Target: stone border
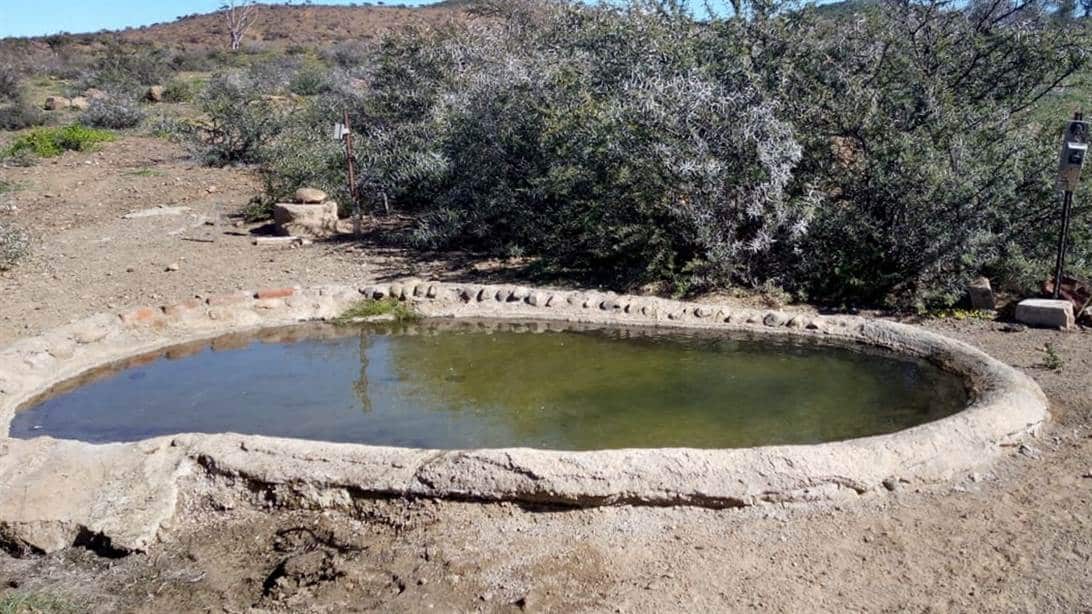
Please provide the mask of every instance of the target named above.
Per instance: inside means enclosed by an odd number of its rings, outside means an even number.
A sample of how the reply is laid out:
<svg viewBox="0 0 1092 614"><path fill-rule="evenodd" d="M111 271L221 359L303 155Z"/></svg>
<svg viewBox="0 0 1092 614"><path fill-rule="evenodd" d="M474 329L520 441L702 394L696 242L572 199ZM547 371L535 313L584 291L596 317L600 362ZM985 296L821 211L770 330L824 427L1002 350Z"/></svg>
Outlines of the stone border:
<svg viewBox="0 0 1092 614"><path fill-rule="evenodd" d="M622 504L733 507L820 500L883 491L892 481L929 483L985 467L1026 436L1035 434L1049 417L1045 395L1029 377L966 344L911 326L857 317L804 315L593 292L543 290L518 286L436 283L411 280L366 287L275 288L195 299L165 307L141 307L119 314L101 314L0 348L0 544L15 552L46 552L81 543L112 553L147 549L171 525L182 500L220 508L240 504L270 507L350 509L360 498L402 496L574 506ZM164 436L136 443L99 445L47 438L17 440L7 434L15 412L57 385L103 365L232 332L334 318L363 297L407 300L428 317L555 320L599 324L660 326L786 335L837 344L866 344L927 360L964 377L971 392L970 407L949 417L892 434L824 444L715 450L676 448L575 452L523 449L441 451L316 442L229 434Z"/></svg>

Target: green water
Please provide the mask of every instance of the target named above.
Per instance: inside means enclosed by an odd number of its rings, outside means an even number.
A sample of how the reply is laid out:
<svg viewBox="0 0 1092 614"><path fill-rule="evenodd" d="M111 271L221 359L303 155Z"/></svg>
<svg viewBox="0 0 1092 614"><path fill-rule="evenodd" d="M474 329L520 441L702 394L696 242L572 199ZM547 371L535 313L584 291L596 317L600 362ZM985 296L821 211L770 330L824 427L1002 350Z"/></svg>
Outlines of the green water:
<svg viewBox="0 0 1092 614"><path fill-rule="evenodd" d="M313 327L263 333L260 338L235 336L141 358L97 374L15 416L11 435L24 438L45 435L96 442L129 441L182 432L232 432L330 441L433 448L531 447L572 450L644 447L720 448L814 443L892 432L946 416L964 407L968 397L958 379L925 363L882 354L709 333L679 333L648 329L582 328L545 332L545 324L425 323L407 326L376 326L353 330Z"/></svg>

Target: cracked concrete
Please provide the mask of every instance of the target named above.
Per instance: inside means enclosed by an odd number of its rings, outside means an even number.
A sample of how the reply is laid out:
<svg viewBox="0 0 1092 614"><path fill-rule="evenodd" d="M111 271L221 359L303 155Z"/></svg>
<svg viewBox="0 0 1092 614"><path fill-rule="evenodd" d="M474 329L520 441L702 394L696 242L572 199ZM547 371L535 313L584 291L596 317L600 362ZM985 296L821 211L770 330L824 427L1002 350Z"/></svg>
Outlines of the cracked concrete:
<svg viewBox="0 0 1092 614"><path fill-rule="evenodd" d="M273 288L94 316L0 349L0 543L13 552L49 552L80 542L110 554L145 550L169 528L182 493L213 505L320 509L350 507L365 497L410 496L574 506L631 505L735 507L883 494L885 482L941 482L960 472L981 470L1037 430L1049 417L1045 396L1030 378L966 344L915 327L849 316L812 316L601 293L406 280L367 287ZM818 445L719 450L641 449L574 452L526 449L441 451L314 442L228 434L206 435L183 434L130 444L95 445L50 439L11 440L6 433L15 412L84 373L136 355L157 353L238 332L335 317L362 297L408 300L424 316L440 318L504 318L548 322L555 321L729 330L790 336L831 344L864 344L927 359L965 378L973 395L969 408L949 417L893 434Z"/></svg>

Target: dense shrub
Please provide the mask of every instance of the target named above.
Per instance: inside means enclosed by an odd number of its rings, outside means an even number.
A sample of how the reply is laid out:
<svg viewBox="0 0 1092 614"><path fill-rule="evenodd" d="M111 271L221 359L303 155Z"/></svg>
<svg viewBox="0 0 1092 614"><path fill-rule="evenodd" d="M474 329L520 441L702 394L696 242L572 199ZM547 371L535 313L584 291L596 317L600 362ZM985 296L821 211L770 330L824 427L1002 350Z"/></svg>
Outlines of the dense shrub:
<svg viewBox="0 0 1092 614"><path fill-rule="evenodd" d="M40 157L51 157L60 155L65 151L90 151L102 143L114 140L115 136L111 132L85 127L78 124L62 127L38 128L18 136L5 152L5 156L18 156L30 154Z"/></svg>
<svg viewBox="0 0 1092 614"><path fill-rule="evenodd" d="M378 50L363 93L352 107L355 126L364 127L359 143L361 192L373 206L382 198L420 217L416 241L429 246L464 245L529 255L620 287L668 278L681 288L732 283L777 284L817 300L919 307L954 301L968 277L984 272L1016 278L1015 268L1042 261L1053 246L1044 234L1054 205L1051 185L1056 131L1030 120L1035 102L1085 63L1079 32L1055 26L1042 3L973 3L958 8L926 0L893 0L842 15L772 3L739 2L741 17L694 18L684 2L650 1L592 6L546 1L479 3L480 20L436 30L412 30L388 36ZM1092 245L1085 239L1074 257L1086 260Z"/></svg>
<svg viewBox="0 0 1092 614"><path fill-rule="evenodd" d="M428 247L460 246L539 257L543 263L622 289L665 279L680 290L737 284L783 289L820 302L917 308L952 303L970 277L988 273L1002 287L1033 287L1050 268L1056 206L1052 181L1061 116L1043 126L1036 111L1041 99L1086 62L1080 28L1058 26L1044 1L946 4L930 0L887 0L836 10L740 0L736 15L693 14L685 1L647 0L596 5L560 0L479 1L470 22L392 33L376 49L347 44L323 52L331 71L302 57L231 56L249 69L215 76L196 100L206 123L184 130L202 160L210 164L255 163L262 165L269 199L282 198L304 183L320 187L348 206L342 145L329 138L329 127L347 109L354 125L360 200L373 211L389 205L418 217L413 242ZM1076 269L1092 270L1092 208L1077 208L1072 256Z"/></svg>
<svg viewBox="0 0 1092 614"><path fill-rule="evenodd" d="M767 44L752 50L789 114L802 129L808 163L797 172L812 177L830 199L817 215L799 258L792 258L786 281L819 299L841 302L885 302L915 308L951 303L962 296L966 281L984 271L1003 278L1020 276L1005 272L1022 258L1038 259L1041 277L1050 269L1056 207L1052 184L1056 159L1056 131L1064 117L1045 129L1033 120L1030 110L1038 98L1080 67L1085 57L1072 31L1057 29L1034 2L1022 7L974 5L968 10L939 10L934 5L901 1L866 9L850 20L786 19L766 32L793 44L787 51Z"/></svg>
<svg viewBox="0 0 1092 614"><path fill-rule="evenodd" d="M322 49L322 56L324 60L333 65L343 68L354 68L365 64L369 59L369 51L367 46L361 42L353 41L343 41Z"/></svg>
<svg viewBox="0 0 1092 614"><path fill-rule="evenodd" d="M30 246L29 236L22 230L12 225L6 221L0 218L0 271L8 270L14 267L17 263L28 255Z"/></svg>
<svg viewBox="0 0 1092 614"><path fill-rule="evenodd" d="M120 94L93 99L86 110L80 116L80 122L85 125L99 128L116 129L124 129L133 128L141 124L146 115L140 104L133 98Z"/></svg>
<svg viewBox="0 0 1092 614"><path fill-rule="evenodd" d="M43 112L28 101L22 86L19 73L12 65L0 66L0 130L18 130L43 124L45 119Z"/></svg>
<svg viewBox="0 0 1092 614"><path fill-rule="evenodd" d="M303 96L311 96L319 94L327 90L329 86L328 80L329 70L315 63L303 63L291 77L288 84L288 88L292 93Z"/></svg>
<svg viewBox="0 0 1092 614"><path fill-rule="evenodd" d="M189 81L181 79L173 79L164 86L162 97L163 101L173 103L189 102L194 99L196 89L193 83Z"/></svg>
<svg viewBox="0 0 1092 614"><path fill-rule="evenodd" d="M213 76L197 99L198 107L206 117L206 122L190 134L189 143L199 159L206 164L217 166L239 163L256 163L262 161L262 151L288 124L293 110L291 106L273 96L273 89L264 81L251 75L240 73L224 73Z"/></svg>
<svg viewBox="0 0 1092 614"><path fill-rule="evenodd" d="M21 93L20 75L14 67L9 65L0 65L0 102L10 102L19 98Z"/></svg>
<svg viewBox="0 0 1092 614"><path fill-rule="evenodd" d="M81 87L92 87L114 92L125 92L136 95L142 87L163 83L172 76L169 51L159 47L111 41L107 41L105 49L97 55L92 68L82 79Z"/></svg>
<svg viewBox="0 0 1092 614"><path fill-rule="evenodd" d="M46 117L42 110L28 102L23 96L14 101L7 103L0 103L0 130L20 130L41 125L46 122Z"/></svg>

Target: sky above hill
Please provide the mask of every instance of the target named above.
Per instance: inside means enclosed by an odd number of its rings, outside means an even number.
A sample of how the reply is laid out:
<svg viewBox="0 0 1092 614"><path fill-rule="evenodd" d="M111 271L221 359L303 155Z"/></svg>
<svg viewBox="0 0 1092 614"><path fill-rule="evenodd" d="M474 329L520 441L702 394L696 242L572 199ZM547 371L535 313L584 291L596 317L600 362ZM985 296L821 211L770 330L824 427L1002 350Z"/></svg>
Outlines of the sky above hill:
<svg viewBox="0 0 1092 614"><path fill-rule="evenodd" d="M93 32L104 29L114 30L171 21L183 15L213 12L221 6L223 0L0 0L0 38L12 36L34 36L65 32L76 33ZM418 6L433 3L429 0L394 0L385 3L391 5L409 5ZM323 0L314 4L354 4L349 0ZM355 4L366 4L358 0Z"/></svg>

